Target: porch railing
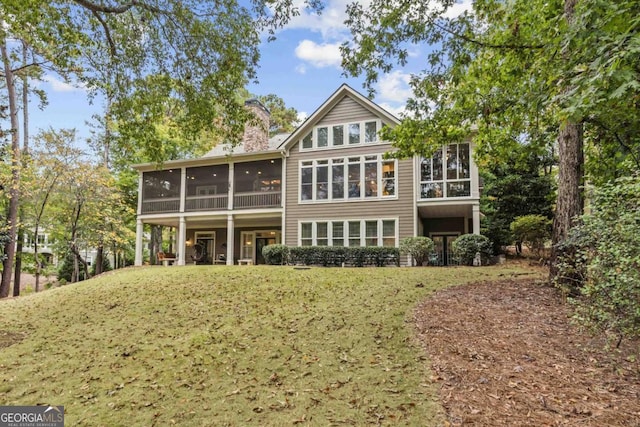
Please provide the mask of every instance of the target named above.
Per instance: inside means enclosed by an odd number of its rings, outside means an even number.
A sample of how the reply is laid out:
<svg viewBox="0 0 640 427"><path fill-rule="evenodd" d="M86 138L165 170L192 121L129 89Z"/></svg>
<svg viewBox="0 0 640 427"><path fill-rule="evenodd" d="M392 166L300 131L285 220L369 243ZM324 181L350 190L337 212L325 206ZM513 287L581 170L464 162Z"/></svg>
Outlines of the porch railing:
<svg viewBox="0 0 640 427"><path fill-rule="evenodd" d="M142 214L159 213L164 213L179 212L180 206L180 197L174 198L152 199L143 200L142 205Z"/></svg>
<svg viewBox="0 0 640 427"><path fill-rule="evenodd" d="M234 209L262 208L277 207L281 207L281 191L275 192L260 192L242 193L234 195Z"/></svg>
<svg viewBox="0 0 640 427"><path fill-rule="evenodd" d="M185 211L195 211L226 210L228 206L228 198L227 194L222 194L220 195L196 196L188 196L186 200Z"/></svg>

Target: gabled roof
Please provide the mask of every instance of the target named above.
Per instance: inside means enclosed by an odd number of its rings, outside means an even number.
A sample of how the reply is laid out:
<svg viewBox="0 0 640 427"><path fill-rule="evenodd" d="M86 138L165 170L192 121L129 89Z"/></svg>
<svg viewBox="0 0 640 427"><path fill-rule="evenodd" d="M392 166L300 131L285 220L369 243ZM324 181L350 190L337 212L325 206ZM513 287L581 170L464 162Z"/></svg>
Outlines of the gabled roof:
<svg viewBox="0 0 640 427"><path fill-rule="evenodd" d="M220 144L211 149L211 150L202 156L203 158L226 156L231 154L235 155L240 154L245 154L246 152L242 142L237 145L237 146L232 148L227 144ZM268 149L259 152L272 151L277 151L282 142L288 138L291 134L286 133L284 134L278 134L273 136L269 138L268 143Z"/></svg>
<svg viewBox="0 0 640 427"><path fill-rule="evenodd" d="M399 119L369 99L346 84L342 84L323 104L319 107L287 138L282 143L278 148L287 150L306 134L329 112L344 98L348 96L365 108L369 110L381 118L385 121L396 125L400 123Z"/></svg>

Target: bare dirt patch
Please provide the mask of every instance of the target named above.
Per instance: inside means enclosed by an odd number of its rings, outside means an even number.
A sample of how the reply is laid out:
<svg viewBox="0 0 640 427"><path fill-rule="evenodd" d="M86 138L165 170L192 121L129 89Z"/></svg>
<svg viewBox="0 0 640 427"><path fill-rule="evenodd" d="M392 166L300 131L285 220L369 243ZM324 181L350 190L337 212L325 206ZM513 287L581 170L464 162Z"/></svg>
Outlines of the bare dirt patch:
<svg viewBox="0 0 640 427"><path fill-rule="evenodd" d="M511 281L485 283L455 287L438 292L419 307L414 316L419 338L433 365L432 381L440 383L440 397L447 414L448 425L501 426L640 426L640 342L623 341L619 349L611 351L604 350L606 342L581 331L570 323L571 309L553 288L530 281Z"/></svg>

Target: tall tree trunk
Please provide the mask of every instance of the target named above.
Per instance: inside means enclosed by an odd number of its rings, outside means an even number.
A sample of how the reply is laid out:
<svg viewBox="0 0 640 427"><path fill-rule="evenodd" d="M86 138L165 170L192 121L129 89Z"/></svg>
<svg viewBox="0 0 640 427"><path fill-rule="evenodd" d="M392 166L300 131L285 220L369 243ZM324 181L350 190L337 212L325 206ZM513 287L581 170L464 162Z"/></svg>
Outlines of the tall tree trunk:
<svg viewBox="0 0 640 427"><path fill-rule="evenodd" d="M14 83L15 83L14 77L7 52L6 39L0 41L0 48L3 62L5 81L7 89L11 129L11 182L9 191L10 197L7 221L9 240L5 249L5 258L3 262L3 268L2 279L0 285L0 298L6 298L9 294L10 284L12 276L16 245L17 223L19 198L20 170L20 160L19 129L17 105L17 96Z"/></svg>
<svg viewBox="0 0 640 427"><path fill-rule="evenodd" d="M584 159L583 144L583 123L567 121L560 126L558 138L558 184L556 209L553 226L551 259L550 264L550 279L553 280L557 276L558 270L557 261L560 254L556 244L566 239L570 230L575 224L576 218L584 212L583 189ZM565 0L564 5L565 18L571 26L574 15L574 10L578 0ZM569 58L570 52L566 50L562 52L564 58ZM565 91L571 90L568 86Z"/></svg>
<svg viewBox="0 0 640 427"><path fill-rule="evenodd" d="M95 264L95 275L99 275L99 274L103 273L103 265L104 251L104 247L101 243L97 248L96 258L94 262Z"/></svg>
<svg viewBox="0 0 640 427"><path fill-rule="evenodd" d="M23 223L24 213L22 207L19 210L18 222L19 226L17 234L17 243L15 261L15 270L13 296L16 297L20 295L22 262L23 245L25 234ZM29 143L29 138L28 103L28 78L25 72L22 78L23 135L23 140L22 155L28 155ZM27 66L27 46L26 42L22 41L23 66ZM36 293L38 290L36 285L36 287Z"/></svg>

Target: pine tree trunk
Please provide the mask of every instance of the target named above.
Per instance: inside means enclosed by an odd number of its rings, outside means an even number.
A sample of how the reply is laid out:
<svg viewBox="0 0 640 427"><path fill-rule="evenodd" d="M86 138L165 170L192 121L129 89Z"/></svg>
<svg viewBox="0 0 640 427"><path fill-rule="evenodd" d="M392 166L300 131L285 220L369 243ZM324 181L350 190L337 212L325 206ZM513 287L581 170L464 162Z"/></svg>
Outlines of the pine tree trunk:
<svg viewBox="0 0 640 427"><path fill-rule="evenodd" d="M5 81L7 88L11 130L11 182L9 190L10 197L7 220L6 219L9 238L5 250L5 258L3 262L3 266L2 279L0 285L0 298L4 298L9 295L10 285L12 277L16 246L17 222L19 198L20 166L19 126L18 119L17 96L15 89L15 82L7 51L6 40L4 39L0 41L0 48L3 62Z"/></svg>

